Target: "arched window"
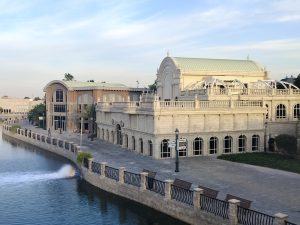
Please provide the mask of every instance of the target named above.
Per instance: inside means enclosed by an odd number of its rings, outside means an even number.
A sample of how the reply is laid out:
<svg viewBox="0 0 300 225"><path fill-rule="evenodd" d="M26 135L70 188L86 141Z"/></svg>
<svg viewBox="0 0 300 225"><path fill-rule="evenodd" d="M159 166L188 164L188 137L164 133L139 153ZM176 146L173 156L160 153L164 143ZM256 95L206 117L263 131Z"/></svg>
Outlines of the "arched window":
<svg viewBox="0 0 300 225"><path fill-rule="evenodd" d="M125 147L128 148L128 136L129 135L125 134Z"/></svg>
<svg viewBox="0 0 300 225"><path fill-rule="evenodd" d="M238 138L238 152L245 152L246 150L246 136L244 135L240 135Z"/></svg>
<svg viewBox="0 0 300 225"><path fill-rule="evenodd" d="M226 136L224 139L223 145L224 143L224 150L223 148L224 153L230 153L232 150L232 137L230 136Z"/></svg>
<svg viewBox="0 0 300 225"><path fill-rule="evenodd" d="M106 141L109 141L109 132L110 131L106 130Z"/></svg>
<svg viewBox="0 0 300 225"><path fill-rule="evenodd" d="M209 154L216 154L218 149L218 138L216 137L211 137L209 141Z"/></svg>
<svg viewBox="0 0 300 225"><path fill-rule="evenodd" d="M56 102L63 102L63 90L61 89L57 89L56 92Z"/></svg>
<svg viewBox="0 0 300 225"><path fill-rule="evenodd" d="M143 140L141 137L139 140L140 149L140 153L143 153L143 148L144 150L143 145Z"/></svg>
<svg viewBox="0 0 300 225"><path fill-rule="evenodd" d="M114 143L115 135L114 131L111 131L111 143Z"/></svg>
<svg viewBox="0 0 300 225"><path fill-rule="evenodd" d="M276 118L282 119L280 118L286 118L286 108L284 104L279 104L276 109Z"/></svg>
<svg viewBox="0 0 300 225"><path fill-rule="evenodd" d="M103 127L102 129L102 138L104 141L104 137L105 133Z"/></svg>
<svg viewBox="0 0 300 225"><path fill-rule="evenodd" d="M298 119L300 119L300 104L296 104L294 107L294 111L293 118Z"/></svg>
<svg viewBox="0 0 300 225"><path fill-rule="evenodd" d="M116 126L117 143L118 145L122 145L123 140L122 139L122 132L121 127L118 123Z"/></svg>
<svg viewBox="0 0 300 225"><path fill-rule="evenodd" d="M161 158L167 158L171 157L171 148L168 147L168 141L169 140L166 139L162 140L161 145Z"/></svg>
<svg viewBox="0 0 300 225"><path fill-rule="evenodd" d="M253 135L252 138L252 151L258 151L259 149L259 145L260 139L259 135Z"/></svg>
<svg viewBox="0 0 300 225"><path fill-rule="evenodd" d="M198 137L194 139L193 144L193 155L200 155L202 154L203 144L203 139Z"/></svg>
<svg viewBox="0 0 300 225"><path fill-rule="evenodd" d="M148 144L149 156L153 156L153 144L151 140L148 140Z"/></svg>
<svg viewBox="0 0 300 225"><path fill-rule="evenodd" d="M136 147L135 138L136 137L132 136L132 149L135 150L136 150Z"/></svg>

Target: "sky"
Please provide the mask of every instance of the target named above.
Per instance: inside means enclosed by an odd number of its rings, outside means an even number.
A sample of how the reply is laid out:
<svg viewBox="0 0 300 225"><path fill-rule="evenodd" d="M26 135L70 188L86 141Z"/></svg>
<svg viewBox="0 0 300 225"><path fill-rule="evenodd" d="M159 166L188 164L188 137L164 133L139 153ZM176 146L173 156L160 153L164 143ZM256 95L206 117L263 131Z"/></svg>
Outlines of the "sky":
<svg viewBox="0 0 300 225"><path fill-rule="evenodd" d="M7 95L21 98L27 96L32 97L43 96L43 87L52 80L63 79L65 73L71 73L76 80L85 81L90 80L122 83L136 88L138 80L139 87L145 87L154 82L157 69L168 51L171 56L186 57L239 59L250 59L256 61L270 72L270 79L281 79L288 75L297 76L300 72L300 0L206 0L84 0L0 0L0 96Z"/></svg>

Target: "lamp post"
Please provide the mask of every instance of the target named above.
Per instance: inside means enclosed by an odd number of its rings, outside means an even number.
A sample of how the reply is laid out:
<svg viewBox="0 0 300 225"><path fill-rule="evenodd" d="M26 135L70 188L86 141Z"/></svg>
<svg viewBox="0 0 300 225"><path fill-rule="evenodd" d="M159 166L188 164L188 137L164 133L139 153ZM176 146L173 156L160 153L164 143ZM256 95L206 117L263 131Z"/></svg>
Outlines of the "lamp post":
<svg viewBox="0 0 300 225"><path fill-rule="evenodd" d="M80 138L80 148L82 145L82 139L83 125L83 118L81 115L81 125Z"/></svg>
<svg viewBox="0 0 300 225"><path fill-rule="evenodd" d="M94 121L93 117L90 118L91 122L91 127L92 125L91 129L92 127L91 136L91 141L93 141L94 129Z"/></svg>
<svg viewBox="0 0 300 225"><path fill-rule="evenodd" d="M265 124L264 138L264 152L267 152L267 122L265 122L264 126Z"/></svg>
<svg viewBox="0 0 300 225"><path fill-rule="evenodd" d="M176 128L175 133L175 145L176 155L175 168L175 172L179 172L179 148L178 150L179 146L179 132L178 128Z"/></svg>

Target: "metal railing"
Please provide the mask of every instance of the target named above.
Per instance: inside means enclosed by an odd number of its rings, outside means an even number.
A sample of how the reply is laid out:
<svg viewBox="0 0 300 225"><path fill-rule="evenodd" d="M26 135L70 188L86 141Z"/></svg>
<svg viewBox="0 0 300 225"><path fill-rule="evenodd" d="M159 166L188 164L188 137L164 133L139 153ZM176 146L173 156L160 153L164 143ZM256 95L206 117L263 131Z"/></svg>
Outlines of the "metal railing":
<svg viewBox="0 0 300 225"><path fill-rule="evenodd" d="M119 170L115 168L107 166L105 168L105 177L107 177L111 179L113 179L117 181L119 181Z"/></svg>
<svg viewBox="0 0 300 225"><path fill-rule="evenodd" d="M69 150L69 143L67 142L65 142L65 149L68 150Z"/></svg>
<svg viewBox="0 0 300 225"><path fill-rule="evenodd" d="M63 141L61 140L60 139L58 144L60 148L63 148Z"/></svg>
<svg viewBox="0 0 300 225"><path fill-rule="evenodd" d="M237 215L238 221L240 224L247 225L273 225L274 223L274 217L266 214L249 209L244 208L240 206L238 206L237 209Z"/></svg>
<svg viewBox="0 0 300 225"><path fill-rule="evenodd" d="M101 164L96 162L92 161L91 167L92 171L93 172L98 174L101 175Z"/></svg>
<svg viewBox="0 0 300 225"><path fill-rule="evenodd" d="M74 152L74 144L70 144L71 148L70 147L71 152Z"/></svg>
<svg viewBox="0 0 300 225"><path fill-rule="evenodd" d="M146 189L147 189L154 192L164 196L165 194L165 182L163 181L157 180L153 178L147 176L146 179Z"/></svg>
<svg viewBox="0 0 300 225"><path fill-rule="evenodd" d="M229 208L229 203L226 201L221 200L214 198L213 198L203 195L200 196L200 201L201 209L205 211L209 212L227 219L229 218L229 212L228 214Z"/></svg>
<svg viewBox="0 0 300 225"><path fill-rule="evenodd" d="M174 199L180 202L187 203L185 204L193 205L193 191L188 189L183 188L173 185L171 185L171 199Z"/></svg>
<svg viewBox="0 0 300 225"><path fill-rule="evenodd" d="M88 158L83 158L83 166L88 169L89 169L89 162Z"/></svg>
<svg viewBox="0 0 300 225"><path fill-rule="evenodd" d="M141 178L140 174L133 173L126 171L124 171L124 183L130 184L134 186L140 187L141 179Z"/></svg>

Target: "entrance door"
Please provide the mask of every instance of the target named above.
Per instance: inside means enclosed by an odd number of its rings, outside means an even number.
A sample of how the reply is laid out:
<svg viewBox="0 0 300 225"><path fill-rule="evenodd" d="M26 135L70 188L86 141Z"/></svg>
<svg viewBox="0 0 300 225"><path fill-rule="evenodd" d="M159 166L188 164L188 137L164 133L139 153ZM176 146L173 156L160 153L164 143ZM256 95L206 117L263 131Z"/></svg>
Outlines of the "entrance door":
<svg viewBox="0 0 300 225"><path fill-rule="evenodd" d="M118 123L116 126L117 143L118 145L122 145L122 138L121 127Z"/></svg>

